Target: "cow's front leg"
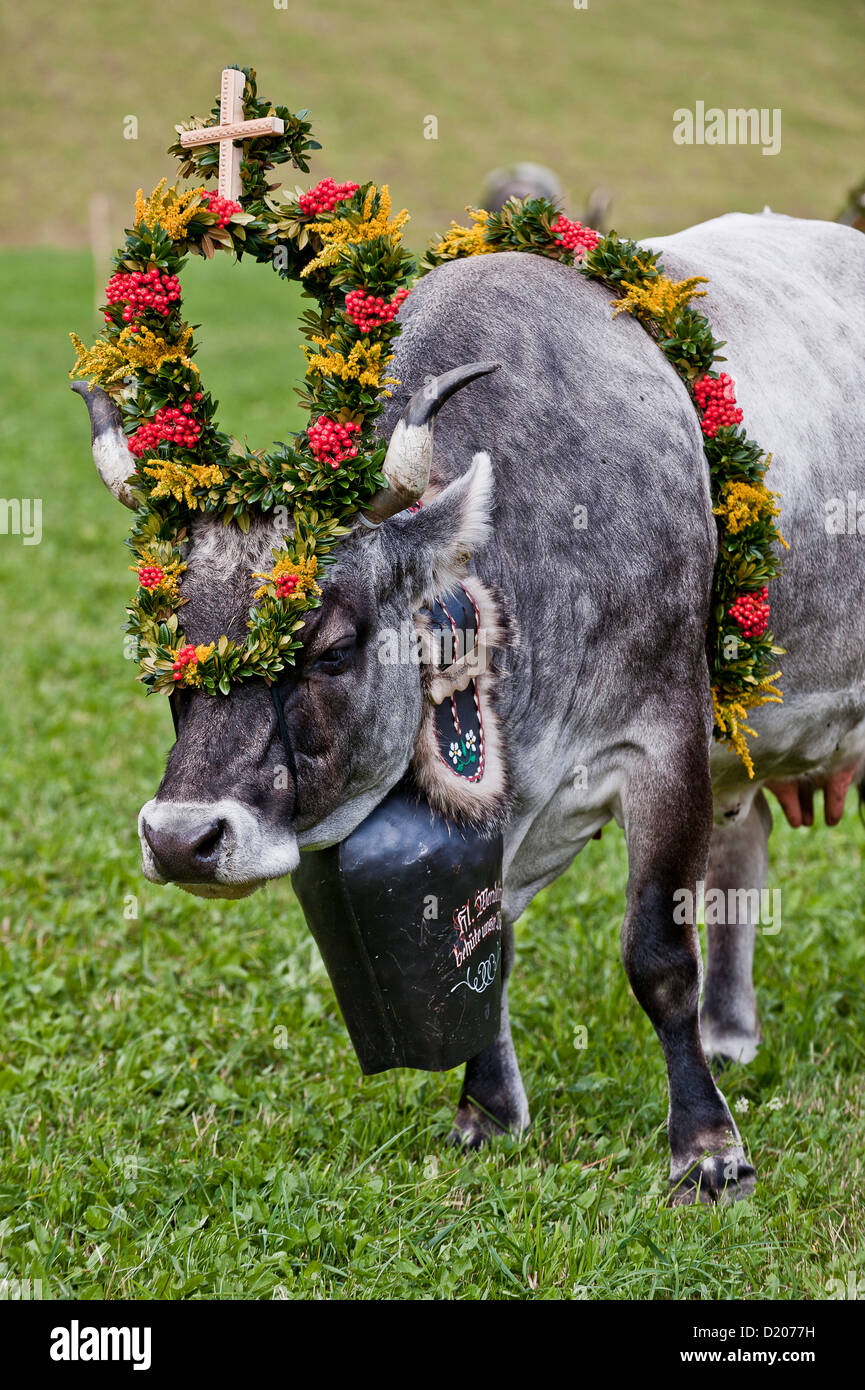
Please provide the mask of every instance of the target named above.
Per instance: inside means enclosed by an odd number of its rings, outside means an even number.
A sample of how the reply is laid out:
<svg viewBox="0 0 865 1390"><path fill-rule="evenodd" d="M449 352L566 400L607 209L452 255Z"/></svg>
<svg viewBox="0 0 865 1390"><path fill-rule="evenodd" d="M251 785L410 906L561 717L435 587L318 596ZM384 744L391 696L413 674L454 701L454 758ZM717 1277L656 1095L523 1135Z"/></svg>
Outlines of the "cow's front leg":
<svg viewBox="0 0 865 1390"><path fill-rule="evenodd" d="M501 1024L496 1041L467 1062L461 1096L448 1142L466 1148L478 1148L497 1134L506 1131L518 1133L526 1129L529 1123L528 1105L511 1036L507 996L507 982L512 967L514 932L512 924L504 923L503 928L502 949L503 990Z"/></svg>
<svg viewBox="0 0 865 1390"><path fill-rule="evenodd" d="M671 1199L674 1204L734 1200L752 1193L756 1175L746 1160L736 1125L711 1073L702 1048L698 1014L701 978L701 964L695 900L697 880L705 877L712 818L707 752L696 737L692 746L666 758L662 766L645 766L630 779L625 797L625 819L629 861L627 908L622 935L623 960L633 992L652 1022L665 1054L669 1089L668 1136L671 1149Z"/></svg>
<svg viewBox="0 0 865 1390"><path fill-rule="evenodd" d="M706 882L707 960L701 1027L704 1049L710 1058L722 1064L730 1061L751 1062L761 1038L752 975L755 932L768 872L768 839L772 823L771 813L761 790L755 798L748 816L738 823L713 829ZM711 921L718 898L720 892L724 909L721 922Z"/></svg>

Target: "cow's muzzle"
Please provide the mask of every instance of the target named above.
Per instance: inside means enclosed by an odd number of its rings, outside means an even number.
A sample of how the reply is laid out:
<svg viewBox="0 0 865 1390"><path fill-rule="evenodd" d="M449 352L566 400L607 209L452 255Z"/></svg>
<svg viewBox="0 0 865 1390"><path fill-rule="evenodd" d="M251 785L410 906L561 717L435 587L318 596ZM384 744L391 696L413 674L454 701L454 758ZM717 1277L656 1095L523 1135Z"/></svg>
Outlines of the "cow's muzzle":
<svg viewBox="0 0 865 1390"><path fill-rule="evenodd" d="M214 802L162 802L154 798L141 809L138 825L144 876L159 884L172 883L201 897L244 898L268 880L288 875L297 866L299 855L295 833L286 826L274 826L260 819L250 808L230 798Z"/></svg>

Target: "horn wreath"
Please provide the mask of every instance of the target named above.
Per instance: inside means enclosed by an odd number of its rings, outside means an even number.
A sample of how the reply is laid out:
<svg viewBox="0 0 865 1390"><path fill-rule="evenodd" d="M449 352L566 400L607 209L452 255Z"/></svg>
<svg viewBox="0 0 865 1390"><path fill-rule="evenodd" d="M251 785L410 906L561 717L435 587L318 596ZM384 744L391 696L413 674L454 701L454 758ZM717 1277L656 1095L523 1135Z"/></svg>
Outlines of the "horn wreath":
<svg viewBox="0 0 865 1390"><path fill-rule="evenodd" d="M106 486L119 501L132 510L136 510L137 506L127 480L135 470L136 461L128 446L122 427L122 418L119 408L107 393L100 388L90 389L85 381L76 381L70 388L84 399L90 415L93 459L100 477Z"/></svg>
<svg viewBox="0 0 865 1390"><path fill-rule="evenodd" d="M389 485L378 491L362 514L369 524L376 525L419 501L428 486L433 456L433 435L435 418L442 405L457 391L479 377L497 370L501 363L488 361L470 363L451 370L434 378L412 395L392 434L383 467Z"/></svg>

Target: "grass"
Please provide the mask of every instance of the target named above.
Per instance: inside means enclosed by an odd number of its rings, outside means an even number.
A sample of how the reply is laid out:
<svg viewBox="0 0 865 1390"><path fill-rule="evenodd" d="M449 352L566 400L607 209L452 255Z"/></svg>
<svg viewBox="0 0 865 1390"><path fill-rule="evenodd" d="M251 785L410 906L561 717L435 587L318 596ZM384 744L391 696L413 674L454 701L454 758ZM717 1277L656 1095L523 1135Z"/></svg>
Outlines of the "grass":
<svg viewBox="0 0 865 1390"><path fill-rule="evenodd" d="M88 200L96 193L109 197L111 226L120 232L139 183L148 188L170 170L165 154L176 122L209 109L225 62L251 63L258 71L263 96L310 109L325 152L314 167L317 175L388 181L397 205L412 210L411 240L417 247L479 195L486 172L519 159L537 160L558 170L575 210L597 184L613 190L615 226L632 236L665 233L732 209L759 211L767 201L777 212L833 218L863 173L861 73L865 64L864 0L730 0L714 7L678 0L647 7L643 0L593 0L581 11L568 0L543 0L528 11L524 0L440 0L434 7L373 0L282 0L211 0L206 8L151 0L143 20L110 0L71 5L29 0L6 14L7 49L14 54L0 93L0 129L7 144L0 181L4 244L88 244ZM758 147L677 147L672 143L673 111L699 101L723 107L782 108L782 153L765 158ZM430 114L438 119L437 139L424 139L424 122ZM137 121L137 138L129 140L129 116Z"/></svg>
<svg viewBox="0 0 865 1390"><path fill-rule="evenodd" d="M140 878L135 824L138 807L155 789L172 735L166 702L140 699L122 652L126 515L99 483L89 459L85 411L63 383L72 357L63 334L89 328L93 295L89 262L81 253L27 253L0 257L0 290L8 319L0 366L7 391L0 427L4 495L43 497L43 543L0 535L4 699L0 708L0 885L0 1277L41 1279L47 1298L819 1298L864 1262L862 827L851 811L838 829L795 833L775 825L772 887L783 887L783 929L759 941L757 974L766 1042L753 1066L731 1071L726 1086L761 1178L756 1198L730 1210L666 1210L665 1080L659 1046L628 989L617 953L626 869L622 837L613 828L534 903L519 926L513 1026L535 1122L529 1136L465 1158L443 1147L459 1088L459 1076L396 1072L362 1080L329 987L288 884L278 884L240 904L204 903ZM222 423L262 444L291 425L290 389L298 368L290 290L281 313L270 277L217 264L191 266L185 285L192 318L208 324L202 369L223 400Z"/></svg>

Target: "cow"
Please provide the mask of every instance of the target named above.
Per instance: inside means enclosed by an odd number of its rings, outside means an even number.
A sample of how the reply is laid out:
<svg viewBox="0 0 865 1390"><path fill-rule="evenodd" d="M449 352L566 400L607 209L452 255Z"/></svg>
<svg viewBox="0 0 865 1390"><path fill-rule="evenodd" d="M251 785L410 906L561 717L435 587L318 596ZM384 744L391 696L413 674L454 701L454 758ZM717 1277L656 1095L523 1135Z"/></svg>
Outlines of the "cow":
<svg viewBox="0 0 865 1390"><path fill-rule="evenodd" d="M506 203L514 199L521 201L531 198L544 198L563 206L564 196L560 179L551 168L532 162L519 162L508 166L490 171L484 181L481 197L481 206L489 212L499 213ZM598 231L608 231L609 217L613 194L603 186L596 186L588 196L580 216L584 224Z"/></svg>
<svg viewBox="0 0 865 1390"><path fill-rule="evenodd" d="M519 637L501 653L498 693L510 789L504 821L504 972L511 971L515 925L529 903L609 821L624 830L629 866L621 946L626 978L659 1037L668 1072L671 1202L730 1201L752 1193L756 1175L717 1081L719 1064L750 1061L761 1039L751 970L760 893L766 882L771 815L764 788L860 783L865 765L865 612L859 535L826 525L831 500L865 495L865 238L849 227L772 215L731 214L651 242L672 277L708 276L705 311L723 349L749 432L773 455L768 484L781 495L783 533L790 546L770 593L775 639L783 648L783 702L756 710L753 779L730 748L714 740L706 636L717 536L699 418L680 377L635 319L611 315L610 291L557 261L511 252L455 260L422 277L404 306L391 374L400 380L382 418L388 487L340 545L318 608L306 617L299 660L279 681L278 691L296 768L292 779L274 777L286 756L266 685L245 681L225 697L183 690L166 775L138 819L145 876L208 897L240 897L296 868L300 852L335 844L352 832L407 773L422 716L423 684L417 664L378 661L381 632L398 629L461 574L475 576L496 595ZM247 534L200 513L192 518L182 625L192 644L243 632L254 585L280 536L272 516L260 516ZM498 1039L467 1063L452 1138L468 1148L529 1125L529 1110L511 1037L506 996ZM112 401L81 388L91 409L95 464L118 497L133 466ZM734 919L708 927L705 992L697 922L679 904L701 883L729 894Z"/></svg>

